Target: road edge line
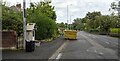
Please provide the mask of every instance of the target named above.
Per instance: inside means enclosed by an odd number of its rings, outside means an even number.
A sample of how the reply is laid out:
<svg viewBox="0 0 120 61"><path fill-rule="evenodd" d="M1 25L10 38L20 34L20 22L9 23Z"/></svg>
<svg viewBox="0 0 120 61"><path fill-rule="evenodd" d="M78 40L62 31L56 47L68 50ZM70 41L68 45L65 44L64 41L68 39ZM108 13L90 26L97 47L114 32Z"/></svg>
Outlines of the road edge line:
<svg viewBox="0 0 120 61"><path fill-rule="evenodd" d="M65 42L63 43L65 44L63 44L57 49L55 53L53 53L53 54L48 60L48 61L52 59L56 59L56 58L62 50L63 49L64 49L67 44L68 40Z"/></svg>

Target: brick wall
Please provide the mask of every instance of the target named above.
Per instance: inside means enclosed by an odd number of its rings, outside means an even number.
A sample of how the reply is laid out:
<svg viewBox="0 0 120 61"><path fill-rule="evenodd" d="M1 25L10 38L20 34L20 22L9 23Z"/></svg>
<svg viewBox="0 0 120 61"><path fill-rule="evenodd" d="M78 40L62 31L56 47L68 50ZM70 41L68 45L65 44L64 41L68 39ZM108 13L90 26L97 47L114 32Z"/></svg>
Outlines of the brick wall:
<svg viewBox="0 0 120 61"><path fill-rule="evenodd" d="M16 32L14 31L2 31L2 48L5 48L16 47L17 43L17 39Z"/></svg>

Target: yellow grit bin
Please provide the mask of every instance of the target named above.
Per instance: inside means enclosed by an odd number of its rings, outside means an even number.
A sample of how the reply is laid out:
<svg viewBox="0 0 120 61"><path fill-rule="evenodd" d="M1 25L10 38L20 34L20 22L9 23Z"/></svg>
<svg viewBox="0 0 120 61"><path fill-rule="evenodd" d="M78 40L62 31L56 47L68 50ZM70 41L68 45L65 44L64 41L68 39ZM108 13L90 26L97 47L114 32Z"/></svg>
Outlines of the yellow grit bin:
<svg viewBox="0 0 120 61"><path fill-rule="evenodd" d="M64 35L65 39L76 39L77 35L77 31L73 30L64 30Z"/></svg>

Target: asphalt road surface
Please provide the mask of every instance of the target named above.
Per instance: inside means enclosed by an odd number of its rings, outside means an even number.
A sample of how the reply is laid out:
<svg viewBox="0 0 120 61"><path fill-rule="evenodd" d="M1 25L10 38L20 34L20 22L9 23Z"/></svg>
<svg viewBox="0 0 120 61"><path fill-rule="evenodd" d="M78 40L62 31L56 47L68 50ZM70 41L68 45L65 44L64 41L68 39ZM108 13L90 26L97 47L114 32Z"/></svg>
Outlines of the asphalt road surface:
<svg viewBox="0 0 120 61"><path fill-rule="evenodd" d="M36 50L35 51L30 53L23 52L19 51L21 52L16 51L18 52L14 51L16 52L12 51L13 52L9 51L3 51L3 59L118 59L118 44L119 46L118 41L119 41L118 38L111 37L104 35L96 35L84 32L85 31L81 31L77 33L77 40L64 40L64 37L61 37L56 39L52 42L44 44L43 43L40 47L36 48Z"/></svg>
<svg viewBox="0 0 120 61"><path fill-rule="evenodd" d="M118 38L115 38L103 35L94 35L89 33L83 32L85 31L81 31L77 33L77 40L69 40L67 41L65 46L64 47L59 53L56 57L56 59L118 59Z"/></svg>

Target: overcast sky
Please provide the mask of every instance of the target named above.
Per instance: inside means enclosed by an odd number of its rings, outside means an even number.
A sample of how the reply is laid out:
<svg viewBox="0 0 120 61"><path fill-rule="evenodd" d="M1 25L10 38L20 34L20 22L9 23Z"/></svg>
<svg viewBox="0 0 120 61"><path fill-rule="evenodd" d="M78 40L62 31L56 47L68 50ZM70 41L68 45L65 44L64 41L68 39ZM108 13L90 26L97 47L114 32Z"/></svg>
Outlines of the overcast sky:
<svg viewBox="0 0 120 61"><path fill-rule="evenodd" d="M89 12L98 11L102 11L100 12L104 15L110 14L110 11L109 10L111 2L115 2L120 0L52 0L52 5L55 6L55 10L57 15L57 21L56 22L60 23L61 22L65 22L63 23L67 22L67 5L69 5L69 21L70 19L70 15L71 17L72 20L76 18L81 18L85 17L86 14L89 10ZM9 6L14 5L17 3L21 3L21 5L23 0L4 0L2 1L6 1ZM26 0L27 4L27 8L29 6L30 0ZM38 2L41 0L31 0L31 2Z"/></svg>

